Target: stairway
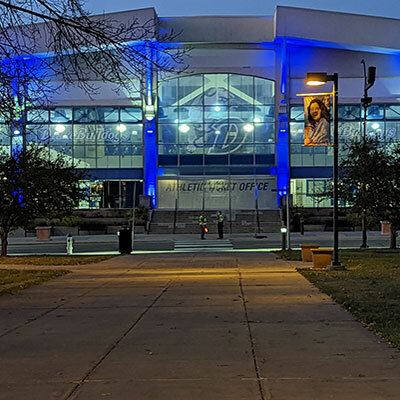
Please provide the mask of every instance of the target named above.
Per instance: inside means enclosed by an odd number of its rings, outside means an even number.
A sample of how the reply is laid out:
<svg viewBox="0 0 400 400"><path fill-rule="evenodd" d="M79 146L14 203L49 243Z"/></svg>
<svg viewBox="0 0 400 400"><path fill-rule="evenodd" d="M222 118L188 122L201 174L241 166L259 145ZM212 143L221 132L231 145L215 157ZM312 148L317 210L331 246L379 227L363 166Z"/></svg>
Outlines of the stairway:
<svg viewBox="0 0 400 400"><path fill-rule="evenodd" d="M228 211L222 210L224 217L224 232L228 234L231 233L262 233L279 232L281 224L280 219L279 210L260 210L258 213L258 221L255 210L242 210L232 211L230 217ZM176 212L175 230L174 225L175 211L154 210L153 217L150 227L150 234L200 234L200 230L198 222L200 211L188 210L180 210ZM208 221L207 226L209 229L209 235L217 235L216 216L217 211L205 211L204 213Z"/></svg>
<svg viewBox="0 0 400 400"><path fill-rule="evenodd" d="M211 240L207 239L203 240L198 240L175 241L174 246L174 251L185 252L200 252L204 251L211 252L223 251L233 249L231 242L227 239L215 240Z"/></svg>

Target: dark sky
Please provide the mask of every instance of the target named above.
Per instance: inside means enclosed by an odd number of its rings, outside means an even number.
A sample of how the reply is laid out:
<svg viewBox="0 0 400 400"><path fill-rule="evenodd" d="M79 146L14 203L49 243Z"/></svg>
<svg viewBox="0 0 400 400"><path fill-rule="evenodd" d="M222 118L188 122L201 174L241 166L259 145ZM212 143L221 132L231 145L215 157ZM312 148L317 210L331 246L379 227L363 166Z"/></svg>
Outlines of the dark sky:
<svg viewBox="0 0 400 400"><path fill-rule="evenodd" d="M120 11L141 8L154 7L159 16L184 16L207 15L273 15L276 5L290 6L335 11L390 17L400 19L400 0L113 0L86 0L87 9L96 14L104 12Z"/></svg>

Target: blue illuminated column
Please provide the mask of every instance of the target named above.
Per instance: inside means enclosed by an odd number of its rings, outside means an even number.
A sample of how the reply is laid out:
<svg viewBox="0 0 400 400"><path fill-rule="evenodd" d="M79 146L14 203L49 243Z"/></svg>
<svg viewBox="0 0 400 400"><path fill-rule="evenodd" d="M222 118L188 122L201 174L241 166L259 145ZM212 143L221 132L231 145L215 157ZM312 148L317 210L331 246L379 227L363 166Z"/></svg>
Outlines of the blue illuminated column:
<svg viewBox="0 0 400 400"><path fill-rule="evenodd" d="M151 197L153 207L156 208L157 204L157 157L158 153L157 140L155 110L155 99L156 97L154 88L158 88L156 84L154 84L155 78L154 74L153 74L151 62L149 60L146 70L144 105L144 113L145 117L144 130L144 194ZM150 60L153 55L152 49L148 46L147 58Z"/></svg>
<svg viewBox="0 0 400 400"><path fill-rule="evenodd" d="M277 99L278 120L276 144L276 155L277 177L277 201L278 207L281 203L281 197L289 194L290 186L290 165L289 142L288 115L288 107L286 100L288 97L288 78L287 61L286 42L284 38L276 50L280 56L280 66L280 74L279 78L280 86L280 90L276 97Z"/></svg>

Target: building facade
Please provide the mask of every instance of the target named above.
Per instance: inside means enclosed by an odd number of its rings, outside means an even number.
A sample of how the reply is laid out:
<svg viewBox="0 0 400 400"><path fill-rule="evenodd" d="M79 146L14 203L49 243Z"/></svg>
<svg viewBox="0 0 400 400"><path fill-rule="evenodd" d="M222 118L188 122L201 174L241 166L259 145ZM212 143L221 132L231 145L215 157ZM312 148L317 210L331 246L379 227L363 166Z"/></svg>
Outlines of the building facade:
<svg viewBox="0 0 400 400"><path fill-rule="evenodd" d="M41 143L49 148L50 155L55 152L65 154L77 168L86 168L92 177L81 184L87 187L91 199L80 204L80 208L131 208L139 194L150 196L154 207L161 210L227 210L278 209L282 196L292 194L294 205L305 207L331 207L330 200L318 204L312 194L324 188L332 173L333 147L303 147L304 129L304 114L301 93L313 92L305 84L306 72L339 73L339 156L345 155L344 145L347 140L361 136L363 126L363 111L360 100L363 94L364 81L361 60L377 67L377 81L369 93L374 99L367 116L367 134L388 143L400 140L400 45L396 39L400 33L400 20L278 6L272 17L194 17L162 18L152 9L133 11L143 19L155 18L158 32L180 32L175 41L167 44L172 48L189 48L186 71L182 74L159 77L155 71L149 70L137 93L116 93L107 85L101 83L98 95L91 99L83 91L71 89L57 96L52 108L29 111L26 117L26 141ZM4 148L22 141L21 134L14 132L11 139L4 124L0 134L0 144Z"/></svg>

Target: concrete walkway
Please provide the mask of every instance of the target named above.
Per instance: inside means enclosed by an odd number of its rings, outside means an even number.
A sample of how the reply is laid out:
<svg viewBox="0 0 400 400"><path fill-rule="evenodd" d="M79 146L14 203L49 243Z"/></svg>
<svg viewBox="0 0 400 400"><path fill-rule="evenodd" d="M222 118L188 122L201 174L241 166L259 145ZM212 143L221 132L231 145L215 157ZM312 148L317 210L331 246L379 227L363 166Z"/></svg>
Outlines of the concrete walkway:
<svg viewBox="0 0 400 400"><path fill-rule="evenodd" d="M123 256L94 265L75 267L73 273L14 295L0 296L0 400L60 400L97 400L101 399L126 400L222 400L291 400L358 400L398 399L400 391L400 354L358 323L328 297L322 294L295 271L294 266L275 258L273 254L218 253L214 254L183 254Z"/></svg>

